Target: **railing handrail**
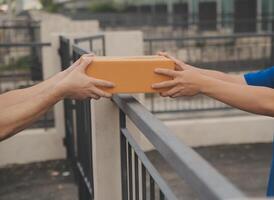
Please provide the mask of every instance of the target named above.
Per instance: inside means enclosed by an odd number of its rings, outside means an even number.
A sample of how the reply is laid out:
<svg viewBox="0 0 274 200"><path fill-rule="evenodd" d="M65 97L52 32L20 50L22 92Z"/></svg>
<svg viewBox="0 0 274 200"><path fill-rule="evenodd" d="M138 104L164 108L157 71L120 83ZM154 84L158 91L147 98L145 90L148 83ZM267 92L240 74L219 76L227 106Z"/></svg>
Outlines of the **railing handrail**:
<svg viewBox="0 0 274 200"><path fill-rule="evenodd" d="M77 38L74 39L74 41L77 45L77 43L86 41L94 39L98 39L104 37L104 35L102 34L97 34L99 35L89 36Z"/></svg>
<svg viewBox="0 0 274 200"><path fill-rule="evenodd" d="M72 44L72 49L75 53L76 51L78 55L81 55L89 53L88 52L80 47L76 44Z"/></svg>
<svg viewBox="0 0 274 200"><path fill-rule="evenodd" d="M22 42L18 43L0 43L0 47L2 48L11 47L19 47L17 48L22 47L47 47L51 46L51 43L37 42L36 42L20 43Z"/></svg>
<svg viewBox="0 0 274 200"><path fill-rule="evenodd" d="M266 32L264 33L239 33L233 34L221 35L203 36L204 35L181 37L169 37L151 38L146 38L145 37L144 42L149 42L166 41L175 41L194 40L199 41L203 40L207 40L226 39L230 39L254 37L274 37L274 33L270 32Z"/></svg>
<svg viewBox="0 0 274 200"><path fill-rule="evenodd" d="M36 29L40 28L40 25L38 24L27 24L23 25L0 25L0 30L3 29L27 29L32 28Z"/></svg>
<svg viewBox="0 0 274 200"><path fill-rule="evenodd" d="M128 95L114 95L113 100L116 104L132 121L154 146L171 166L172 166L179 176L186 180L191 187L204 199L208 199L212 200L217 199L242 198L246 196L240 191L215 169L205 160L193 150L175 137L171 130L169 129L134 98Z"/></svg>
<svg viewBox="0 0 274 200"><path fill-rule="evenodd" d="M101 56L105 56L106 55L105 42L105 35L100 33L95 35L90 36L75 38L74 41L75 45L79 45L79 43L84 42L89 42L89 49L90 47L89 51L93 52L94 51L93 46L93 42L96 40L101 40L102 44L102 49Z"/></svg>
<svg viewBox="0 0 274 200"><path fill-rule="evenodd" d="M149 172L150 176L153 177L154 181L158 184L159 188L163 190L162 192L164 193L167 199L177 200L177 198L174 194L173 192L162 177L161 176L157 170L149 160L141 148L131 135L131 134L128 129L124 128L121 131L121 133L125 136L129 143L136 153L148 172Z"/></svg>
<svg viewBox="0 0 274 200"><path fill-rule="evenodd" d="M174 15L190 17L191 18L195 17L195 18L199 16L198 13L180 13L156 12L152 12L154 13L148 12L131 12L127 11L121 12L86 12L84 11L76 14L85 15L92 17L116 16L125 16L123 15L136 16L145 15L153 17L154 16L174 16ZM225 20L239 20L239 19L234 19L234 13L232 12L230 13L217 13L217 18L220 17L224 18L222 19ZM263 18L266 19L270 20L274 19L274 15L272 14L261 13L261 14L257 16L265 17ZM262 19L258 18L254 19L244 19L244 20L257 21L262 21ZM63 14L69 14L67 13L63 12L65 13ZM228 18L226 17L232 17L230 18L226 19ZM71 14L73 13L68 13ZM241 18L240 21L242 20Z"/></svg>

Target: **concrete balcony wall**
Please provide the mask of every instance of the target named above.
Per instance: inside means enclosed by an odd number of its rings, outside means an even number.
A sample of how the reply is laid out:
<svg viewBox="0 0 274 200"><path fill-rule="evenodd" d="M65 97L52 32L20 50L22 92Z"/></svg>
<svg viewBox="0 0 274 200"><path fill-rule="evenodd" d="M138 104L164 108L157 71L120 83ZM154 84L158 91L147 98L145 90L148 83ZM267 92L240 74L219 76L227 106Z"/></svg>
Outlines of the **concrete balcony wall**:
<svg viewBox="0 0 274 200"><path fill-rule="evenodd" d="M91 101L92 117L92 141L94 186L95 199L106 200L110 199L117 200L121 200L121 186L120 145L119 115L119 110L112 101L104 99L97 101ZM143 47L142 42L143 40L142 33L138 31L123 31L119 32L107 32L103 33L106 43L106 56L134 56L143 54ZM105 192L107 187L108 192Z"/></svg>
<svg viewBox="0 0 274 200"><path fill-rule="evenodd" d="M164 122L182 142L190 146L197 147L205 146L222 145L237 144L260 143L268 143L272 142L274 134L274 120L273 118L255 115L248 115L244 116L240 116L220 117L193 119L171 120L165 120ZM146 138L138 134L135 138L138 139L144 150L149 151L155 149Z"/></svg>

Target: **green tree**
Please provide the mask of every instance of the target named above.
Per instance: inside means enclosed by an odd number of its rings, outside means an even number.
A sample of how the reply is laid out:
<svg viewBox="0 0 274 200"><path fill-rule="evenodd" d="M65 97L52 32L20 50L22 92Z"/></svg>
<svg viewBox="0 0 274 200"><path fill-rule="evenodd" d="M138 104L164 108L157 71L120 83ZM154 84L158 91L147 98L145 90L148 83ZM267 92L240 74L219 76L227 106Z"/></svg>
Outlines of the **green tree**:
<svg viewBox="0 0 274 200"><path fill-rule="evenodd" d="M43 9L49 12L57 12L59 10L60 6L57 4L52 1L54 0L40 0L41 3L43 7Z"/></svg>

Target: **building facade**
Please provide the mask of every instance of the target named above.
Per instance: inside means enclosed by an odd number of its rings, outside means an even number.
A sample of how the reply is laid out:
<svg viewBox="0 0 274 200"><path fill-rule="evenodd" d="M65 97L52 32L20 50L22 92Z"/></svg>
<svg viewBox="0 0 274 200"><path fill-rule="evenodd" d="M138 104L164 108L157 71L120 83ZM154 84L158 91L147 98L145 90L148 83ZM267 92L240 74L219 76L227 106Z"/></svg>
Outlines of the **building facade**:
<svg viewBox="0 0 274 200"><path fill-rule="evenodd" d="M110 2L115 3L125 8L124 10L127 14L127 18L130 19L129 13L138 13L140 14L138 18L146 24L144 21L148 19L156 25L159 21L162 24L172 25L184 27L189 27L189 25L198 25L198 30L214 30L219 29L232 28L234 32L248 32L273 31L274 0L78 0L76 1L69 1L66 5L70 4L69 8L78 9L89 9L92 3L99 4L104 4ZM99 20L105 20L103 14L100 19L95 15L95 18ZM98 12L88 10L91 15ZM63 0L54 0L57 2L66 2ZM133 17L133 22L134 20L136 17Z"/></svg>

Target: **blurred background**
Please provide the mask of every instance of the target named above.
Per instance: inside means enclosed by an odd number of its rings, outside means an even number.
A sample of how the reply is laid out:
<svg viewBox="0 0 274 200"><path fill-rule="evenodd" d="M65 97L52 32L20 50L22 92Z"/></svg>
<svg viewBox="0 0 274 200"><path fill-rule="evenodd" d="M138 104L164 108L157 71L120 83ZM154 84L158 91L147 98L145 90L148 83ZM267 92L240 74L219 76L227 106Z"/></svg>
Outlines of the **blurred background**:
<svg viewBox="0 0 274 200"><path fill-rule="evenodd" d="M56 58L51 58L51 48L59 45L59 41L50 34L67 32L75 38L83 32L98 36L89 39L79 38L73 42L78 43L83 42L82 47L94 52L98 55L107 55L107 35L116 32L128 33L136 31L142 36L138 43L142 55L152 55L160 51L166 51L183 61L198 67L217 70L229 73L240 74L265 68L274 65L274 1L270 0L131 0L0 0L0 93L31 86L40 82L51 74L51 60L60 59L56 50ZM189 145L243 191L252 196L259 197L265 196L272 151L271 146L274 129L274 122L272 118L253 115L233 108L217 101L201 95L189 98L167 99L154 94L142 94L140 99L143 105L170 128L180 140ZM24 132L0 144L0 200L47 199L78 199L78 191L68 153L69 149L66 137L64 113L55 108L50 111ZM191 191L181 183L161 156L151 145L143 144L146 154L172 187L179 199L197 199ZM131 38L130 43L122 43L123 49L132 49L135 41Z"/></svg>

